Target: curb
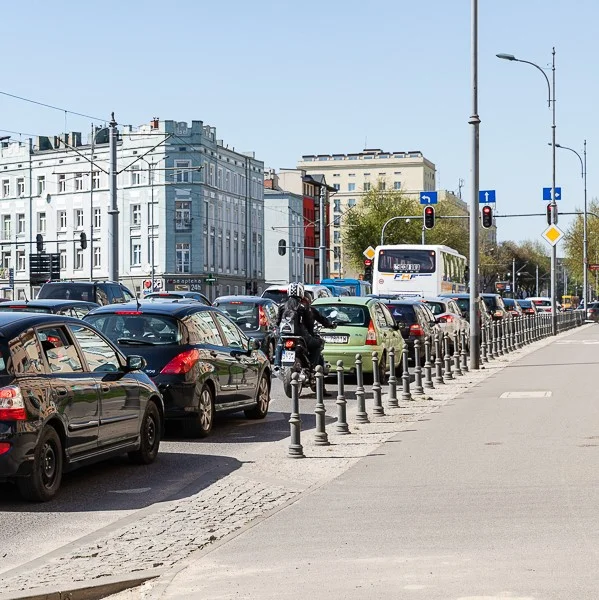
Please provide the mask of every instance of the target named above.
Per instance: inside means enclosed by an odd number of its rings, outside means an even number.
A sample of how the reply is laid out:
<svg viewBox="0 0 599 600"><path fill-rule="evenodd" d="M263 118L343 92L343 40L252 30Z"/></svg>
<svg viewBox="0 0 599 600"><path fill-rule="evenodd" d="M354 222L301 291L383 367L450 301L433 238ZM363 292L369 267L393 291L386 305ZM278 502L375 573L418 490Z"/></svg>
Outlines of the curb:
<svg viewBox="0 0 599 600"><path fill-rule="evenodd" d="M160 569L146 571L126 579L121 576L107 577L100 583L96 580L79 582L71 587L66 583L62 589L56 589L56 586L51 586L31 589L14 595L0 594L0 600L97 600L122 591L140 586L147 581L158 577L165 572Z"/></svg>

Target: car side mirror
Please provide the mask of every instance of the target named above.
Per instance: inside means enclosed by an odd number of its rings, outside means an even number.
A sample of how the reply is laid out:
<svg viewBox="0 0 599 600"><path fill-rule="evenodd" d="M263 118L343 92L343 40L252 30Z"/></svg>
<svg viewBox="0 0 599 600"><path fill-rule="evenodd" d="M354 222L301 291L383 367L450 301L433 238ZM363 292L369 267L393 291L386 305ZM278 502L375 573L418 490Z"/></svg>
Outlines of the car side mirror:
<svg viewBox="0 0 599 600"><path fill-rule="evenodd" d="M146 367L147 363L144 357L137 355L130 355L126 357L126 371L128 372L138 370L142 370Z"/></svg>
<svg viewBox="0 0 599 600"><path fill-rule="evenodd" d="M250 339L248 343L248 349L249 351L260 350L261 346L260 342L256 339Z"/></svg>

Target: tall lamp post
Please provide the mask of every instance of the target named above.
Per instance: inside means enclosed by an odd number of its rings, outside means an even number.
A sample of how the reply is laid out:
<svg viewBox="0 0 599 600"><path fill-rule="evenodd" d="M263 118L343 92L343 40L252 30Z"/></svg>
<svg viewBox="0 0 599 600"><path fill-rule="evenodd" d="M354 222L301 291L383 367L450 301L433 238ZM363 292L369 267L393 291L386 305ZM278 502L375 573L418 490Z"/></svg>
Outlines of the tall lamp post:
<svg viewBox="0 0 599 600"><path fill-rule="evenodd" d="M541 72L547 83L548 87L548 104L552 111L552 187L551 200L550 205L553 224L557 223L557 207L555 195L556 179L556 131L555 92L555 49L553 46L552 51L552 80L551 83L543 68L532 62L516 58L514 55L502 53L495 55L500 59L527 64L533 66ZM551 311L552 335L556 335L557 329L556 277L557 253L557 246L552 244L551 257Z"/></svg>
<svg viewBox="0 0 599 600"><path fill-rule="evenodd" d="M572 148L557 144L555 147L571 151L579 158L581 164L581 168L584 190L583 232L583 290L582 295L583 303L583 307L586 315L587 307L588 285L588 250L587 227L587 221L588 217L587 212L587 163L586 140L584 140L584 148L583 153L584 159L577 151Z"/></svg>

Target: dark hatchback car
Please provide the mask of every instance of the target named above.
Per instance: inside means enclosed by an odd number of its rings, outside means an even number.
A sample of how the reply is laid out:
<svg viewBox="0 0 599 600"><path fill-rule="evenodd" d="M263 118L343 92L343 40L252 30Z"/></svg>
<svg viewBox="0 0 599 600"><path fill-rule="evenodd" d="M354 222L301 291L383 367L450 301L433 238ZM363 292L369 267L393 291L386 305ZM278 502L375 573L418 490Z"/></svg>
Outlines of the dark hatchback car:
<svg viewBox="0 0 599 600"><path fill-rule="evenodd" d="M415 357L415 341L420 339L420 353L421 365L424 365L425 355L425 336L433 336L439 329L434 316L428 307L421 302L420 299L398 298L382 297L379 298L386 306L396 322L407 345L409 353L409 359L413 364ZM434 353L434 347L430 348Z"/></svg>
<svg viewBox="0 0 599 600"><path fill-rule="evenodd" d="M266 417L270 401L270 364L267 358L258 348L258 342L249 339L222 311L196 302L174 303L140 302L117 306L103 306L84 317L116 344L125 353L141 354L148 362L145 371L154 381L163 395L166 420L178 421L185 434L200 437L208 436L213 427L215 412L244 411L247 418L258 419Z"/></svg>
<svg viewBox="0 0 599 600"><path fill-rule="evenodd" d="M33 501L48 501L58 492L63 472L84 464L127 453L134 462L149 464L154 460L158 452L163 424L163 403L157 388L142 371L144 360L138 356L125 357L108 341L90 326L70 317L29 313L0 313L0 481L10 481L16 483L23 497Z"/></svg>
<svg viewBox="0 0 599 600"><path fill-rule="evenodd" d="M487 307L487 311L493 320L501 320L510 317L510 313L506 308L502 298L499 294L489 293L482 293L481 297Z"/></svg>
<svg viewBox="0 0 599 600"><path fill-rule="evenodd" d="M249 296L221 296L214 300L213 305L226 313L233 322L248 336L259 341L262 350L272 363L274 357L277 340L276 336L277 332L276 320L277 318L278 306L276 302L268 298Z"/></svg>
<svg viewBox="0 0 599 600"><path fill-rule="evenodd" d="M53 299L37 300L27 301L9 301L0 304L0 312L27 312L53 314L82 318L89 312L94 309L99 307L98 303L72 300L61 300Z"/></svg>
<svg viewBox="0 0 599 600"><path fill-rule="evenodd" d="M78 300L92 302L102 305L117 303L124 303L133 300L134 296L129 289L120 283L107 281L101 282L82 282L54 281L43 284L37 296L37 299L45 299L49 298L56 299Z"/></svg>
<svg viewBox="0 0 599 600"><path fill-rule="evenodd" d="M184 291L167 291L165 292L156 292L145 295L143 300L147 300L159 302L171 302L179 300L195 300L206 305L211 305L210 300L204 295L198 292Z"/></svg>
<svg viewBox="0 0 599 600"><path fill-rule="evenodd" d="M445 293L440 295L443 297L449 297L455 300L462 315L470 323L470 295L467 293L461 293L453 294ZM480 320L481 326L485 326L490 324L492 320L487 307L482 298L479 298L478 303L478 313Z"/></svg>

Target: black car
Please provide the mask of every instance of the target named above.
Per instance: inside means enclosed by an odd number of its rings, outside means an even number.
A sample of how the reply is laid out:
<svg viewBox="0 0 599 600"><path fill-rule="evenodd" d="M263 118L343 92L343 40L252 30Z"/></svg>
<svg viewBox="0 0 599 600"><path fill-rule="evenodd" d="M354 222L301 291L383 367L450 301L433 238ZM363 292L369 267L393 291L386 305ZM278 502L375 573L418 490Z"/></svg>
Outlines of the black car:
<svg viewBox="0 0 599 600"><path fill-rule="evenodd" d="M104 306L88 314L85 319L116 343L123 352L139 354L147 360L146 372L157 385L164 398L166 420L178 421L185 434L206 437L213 428L215 412L244 411L247 418L260 419L266 417L270 401L270 364L256 340L250 340L221 310L195 302L175 303L143 302L114 306Z"/></svg>
<svg viewBox="0 0 599 600"><path fill-rule="evenodd" d="M433 336L439 329L434 316L428 307L421 302L419 298L416 299L380 296L380 298L390 312L399 328L407 345L409 353L409 359L413 364L415 357L415 341L420 339L420 353L421 365L424 365L425 355L425 336ZM434 347L431 345L431 352L434 353Z"/></svg>
<svg viewBox="0 0 599 600"><path fill-rule="evenodd" d="M509 318L510 314L505 305L502 298L499 294L489 293L482 293L481 297L485 304L488 312L493 320L499 320Z"/></svg>
<svg viewBox="0 0 599 600"><path fill-rule="evenodd" d="M42 285L36 299L57 299L76 300L92 302L102 305L117 303L124 303L133 300L135 296L132 292L121 283L108 281L102 282L79 282L58 281L54 282L47 282Z"/></svg>
<svg viewBox="0 0 599 600"><path fill-rule="evenodd" d="M165 292L156 292L145 295L143 299L159 302L171 302L179 300L195 300L206 305L211 305L210 299L198 292L184 291L167 291Z"/></svg>
<svg viewBox="0 0 599 600"><path fill-rule="evenodd" d="M16 483L23 497L33 501L47 501L58 492L63 472L84 464L128 452L133 461L143 464L151 464L158 452L163 424L164 407L158 389L141 370L146 363L142 357L133 355L126 358L108 341L93 328L79 320L63 316L29 313L0 313L0 481L10 481Z"/></svg>
<svg viewBox="0 0 599 600"><path fill-rule="evenodd" d="M221 296L214 300L213 305L226 313L246 335L259 341L263 352L268 356L269 360L273 362L277 340L277 328L276 323L278 308L277 302L267 298L251 296Z"/></svg>
<svg viewBox="0 0 599 600"><path fill-rule="evenodd" d="M11 301L0 303L0 312L20 312L47 313L74 317L75 318L81 318L94 309L99 307L98 303L73 300L61 300L53 299L37 300L27 301Z"/></svg>

